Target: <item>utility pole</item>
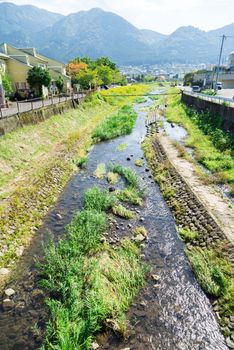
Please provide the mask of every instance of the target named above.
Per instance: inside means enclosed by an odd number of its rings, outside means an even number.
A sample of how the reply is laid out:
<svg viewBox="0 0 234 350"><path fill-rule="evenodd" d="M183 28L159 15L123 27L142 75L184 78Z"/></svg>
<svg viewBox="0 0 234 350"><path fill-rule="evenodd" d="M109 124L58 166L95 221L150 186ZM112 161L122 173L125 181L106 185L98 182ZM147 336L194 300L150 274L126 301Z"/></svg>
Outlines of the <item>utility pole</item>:
<svg viewBox="0 0 234 350"><path fill-rule="evenodd" d="M217 84L219 76L221 61L223 49L225 38L226 40L226 36L224 35L222 35L222 39L220 51L218 64L216 77L215 84L215 91L217 91Z"/></svg>

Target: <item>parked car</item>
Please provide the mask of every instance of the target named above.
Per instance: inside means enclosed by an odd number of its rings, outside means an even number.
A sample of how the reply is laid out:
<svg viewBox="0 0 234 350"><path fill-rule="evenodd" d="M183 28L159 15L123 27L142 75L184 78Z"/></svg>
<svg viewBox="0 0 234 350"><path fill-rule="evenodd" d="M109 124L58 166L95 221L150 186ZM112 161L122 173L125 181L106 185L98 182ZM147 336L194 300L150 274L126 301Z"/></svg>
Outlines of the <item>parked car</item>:
<svg viewBox="0 0 234 350"><path fill-rule="evenodd" d="M222 87L222 82L217 82L216 86L217 90L221 90L223 86Z"/></svg>
<svg viewBox="0 0 234 350"><path fill-rule="evenodd" d="M199 86L194 85L193 87L192 85L192 91L195 92L201 92L201 87Z"/></svg>

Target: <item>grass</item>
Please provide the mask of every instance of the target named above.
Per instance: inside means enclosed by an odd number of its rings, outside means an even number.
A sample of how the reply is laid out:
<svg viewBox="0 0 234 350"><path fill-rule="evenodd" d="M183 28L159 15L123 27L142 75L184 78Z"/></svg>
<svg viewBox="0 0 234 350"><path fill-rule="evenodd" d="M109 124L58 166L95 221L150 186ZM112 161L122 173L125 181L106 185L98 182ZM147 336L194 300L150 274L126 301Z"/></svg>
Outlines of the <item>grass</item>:
<svg viewBox="0 0 234 350"><path fill-rule="evenodd" d="M118 199L124 202L130 203L130 204L142 206L143 205L143 201L141 197L142 194L138 192L138 190L133 187L129 186L123 190L120 190L116 191L116 195Z"/></svg>
<svg viewBox="0 0 234 350"><path fill-rule="evenodd" d="M129 186L131 186L135 188L140 188L140 184L139 179L135 171L129 168L125 167L119 164L115 164L111 163L109 165L109 169L114 173L116 173L120 175L121 176L123 176Z"/></svg>
<svg viewBox="0 0 234 350"><path fill-rule="evenodd" d="M85 209L94 210L98 212L104 211L108 211L110 209L116 204L117 200L116 196L112 194L111 194L107 191L103 191L98 187L96 186L86 191L84 200L85 204Z"/></svg>
<svg viewBox="0 0 234 350"><path fill-rule="evenodd" d="M179 235L184 242L190 242L195 240L199 237L199 233L196 231L191 230L188 228L180 228L178 229Z"/></svg>
<svg viewBox="0 0 234 350"><path fill-rule="evenodd" d="M187 250L187 254L190 262L198 281L204 290L210 295L217 297L223 296L223 297L227 296L229 292L229 288L232 287L233 277L231 281L231 276L233 276L232 267L228 261L223 258L218 256L217 252L213 250L209 249L202 249L198 247L195 247L191 250Z"/></svg>
<svg viewBox="0 0 234 350"><path fill-rule="evenodd" d="M143 226L138 226L140 227L136 227L133 231L133 232L135 236L140 235L142 235L146 238L148 238L148 233L145 227Z"/></svg>
<svg viewBox="0 0 234 350"><path fill-rule="evenodd" d="M79 168L83 168L86 164L88 160L88 156L84 156L80 158L76 163L76 164Z"/></svg>
<svg viewBox="0 0 234 350"><path fill-rule="evenodd" d="M107 219L106 213L112 201L112 195L95 188L90 188L85 195L85 210L77 214L68 227L66 238L60 240L58 244L50 243L45 249L45 261L40 267L43 278L41 285L49 295L47 302L51 316L50 320L47 325L47 332L45 341L42 349L79 350L86 350L90 349L96 333L101 330L108 318L119 332L125 333L127 329L127 323L125 313L137 293L144 283L146 269L140 258L140 252L136 245L127 239L121 241L121 245L117 247L111 247L106 243L101 243L101 237L106 227Z"/></svg>
<svg viewBox="0 0 234 350"><path fill-rule="evenodd" d="M106 167L104 163L100 163L99 165L98 163L97 170L96 168L94 175L97 177L95 178L102 179L106 176Z"/></svg>
<svg viewBox="0 0 234 350"><path fill-rule="evenodd" d="M198 113L194 110L184 105L180 101L180 97L176 95L168 95L168 105L166 116L168 121L182 125L187 131L189 136L186 140L186 146L193 148L196 160L203 165L223 183L228 183L232 189L234 187L234 161L233 157L234 143L234 138L222 129L223 120L218 116L212 116L208 113Z"/></svg>
<svg viewBox="0 0 234 350"><path fill-rule="evenodd" d="M138 160L135 160L134 164L139 167L143 167L144 165L144 160L140 159L136 159Z"/></svg>
<svg viewBox="0 0 234 350"><path fill-rule="evenodd" d="M117 148L118 151L124 151L128 146L128 144L126 143L121 143L123 144L119 144Z"/></svg>
<svg viewBox="0 0 234 350"><path fill-rule="evenodd" d="M137 97L134 102L138 104L141 104L147 102L147 99L143 97Z"/></svg>
<svg viewBox="0 0 234 350"><path fill-rule="evenodd" d="M134 126L136 121L137 115L132 108L132 107L125 105L119 111L108 118L95 129L92 136L95 142L98 142L107 140L115 138L122 135L130 134Z"/></svg>
<svg viewBox="0 0 234 350"><path fill-rule="evenodd" d="M111 172L108 172L107 177L108 182L113 185L115 185L117 183L119 179L119 175L115 173Z"/></svg>
<svg viewBox="0 0 234 350"><path fill-rule="evenodd" d="M120 204L116 205L115 204L112 208L112 212L117 216L118 216L122 218L129 219L133 219L135 215L133 211L129 210Z"/></svg>
<svg viewBox="0 0 234 350"><path fill-rule="evenodd" d="M109 99L94 93L76 110L72 110L61 115L54 116L36 125L29 125L18 129L0 138L0 198L8 200L0 202L0 228L2 235L2 239L0 243L0 250L2 254L0 258L0 267L9 267L14 265L14 261L18 258L16 252L18 246L27 246L33 234L41 224L43 218L56 201L62 189L76 169L75 165L83 166L92 142L92 134L96 126L127 103L134 103L134 97L114 98ZM118 94L129 92L131 94L137 93L141 94L149 88L143 85L136 85L132 87L124 87L118 88ZM113 94L110 88L107 94Z"/></svg>

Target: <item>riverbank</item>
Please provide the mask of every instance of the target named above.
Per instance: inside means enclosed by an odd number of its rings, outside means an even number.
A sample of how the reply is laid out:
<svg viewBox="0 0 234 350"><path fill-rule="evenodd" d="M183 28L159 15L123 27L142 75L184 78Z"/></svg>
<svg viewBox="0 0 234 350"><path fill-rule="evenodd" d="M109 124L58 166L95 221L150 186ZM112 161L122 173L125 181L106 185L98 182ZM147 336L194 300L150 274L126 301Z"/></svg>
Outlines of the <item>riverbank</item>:
<svg viewBox="0 0 234 350"><path fill-rule="evenodd" d="M55 202L63 188L76 169L80 159L84 157L92 144L92 132L103 120L126 104L134 102L134 97L114 98L105 99L102 95L90 95L79 108L63 115L55 116L35 126L27 126L0 138L0 162L1 166L0 179L1 202L0 207L0 226L2 234L0 245L0 279L4 280L9 274L11 269L15 266L15 261L22 256L25 248L29 243L33 235L41 225L43 219ZM149 87L141 85L114 89L119 94L129 92L140 94L148 91Z"/></svg>
<svg viewBox="0 0 234 350"><path fill-rule="evenodd" d="M178 151L166 135L156 133L159 127L151 123L152 136L145 140L143 147L146 157L152 169L155 180L158 183L163 194L176 219L178 229L178 233L186 244L186 253L197 278L202 287L209 296L212 296L214 310L223 332L226 338L227 345L232 349L234 345L233 340L233 331L232 322L234 314L233 305L233 283L234 277L233 270L234 258L233 247L234 217L232 208L224 198L210 186L205 186L199 178L195 175L193 164L185 159L181 158Z"/></svg>

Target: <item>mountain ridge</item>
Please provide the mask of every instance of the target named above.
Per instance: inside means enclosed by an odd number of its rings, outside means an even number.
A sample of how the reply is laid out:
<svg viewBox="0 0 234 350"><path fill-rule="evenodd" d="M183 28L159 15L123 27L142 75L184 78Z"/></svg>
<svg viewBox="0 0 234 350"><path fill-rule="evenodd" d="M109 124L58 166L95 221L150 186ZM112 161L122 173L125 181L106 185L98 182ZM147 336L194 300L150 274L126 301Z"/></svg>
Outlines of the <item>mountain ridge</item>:
<svg viewBox="0 0 234 350"><path fill-rule="evenodd" d="M66 16L45 10L32 5L18 5L8 2L1 2L0 7L0 42L5 42L17 46L34 46L42 53L65 62L77 56L89 55L92 59L101 56L108 56L119 64L136 64L171 63L216 63L221 40L220 35L225 34L234 36L234 23L208 32L192 26L183 26L178 28L172 33L167 35L146 29L139 29L122 17L112 12L108 12L99 8L73 13ZM234 49L234 40L226 40L224 48L224 56Z"/></svg>

